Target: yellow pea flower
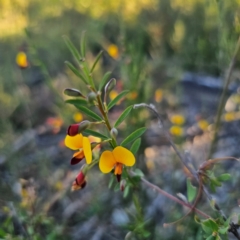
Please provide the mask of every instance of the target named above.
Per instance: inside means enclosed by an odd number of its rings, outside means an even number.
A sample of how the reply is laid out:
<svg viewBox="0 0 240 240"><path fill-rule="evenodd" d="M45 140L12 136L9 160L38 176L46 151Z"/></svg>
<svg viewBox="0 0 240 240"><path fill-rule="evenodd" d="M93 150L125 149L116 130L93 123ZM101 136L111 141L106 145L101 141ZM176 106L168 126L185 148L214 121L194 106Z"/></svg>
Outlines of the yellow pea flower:
<svg viewBox="0 0 240 240"><path fill-rule="evenodd" d="M72 158L71 160L71 164L73 165L79 163L84 157L86 160L87 164L90 164L92 161L92 152L91 145L90 141L88 137L84 137L82 134L78 134L74 136L69 136L68 134L65 138L65 145L69 148L73 150L79 150L78 152L74 153Z"/></svg>
<svg viewBox="0 0 240 240"><path fill-rule="evenodd" d="M159 87L155 92L155 96L154 97L156 102L160 103L162 101L163 97L163 92Z"/></svg>
<svg viewBox="0 0 240 240"><path fill-rule="evenodd" d="M113 151L104 151L101 156L99 162L99 167L102 173L108 173L114 168L115 168L114 173L118 178L119 176L118 180L119 180L122 173L123 165L128 166L133 166L135 163L135 158L131 151L121 146L117 146Z"/></svg>

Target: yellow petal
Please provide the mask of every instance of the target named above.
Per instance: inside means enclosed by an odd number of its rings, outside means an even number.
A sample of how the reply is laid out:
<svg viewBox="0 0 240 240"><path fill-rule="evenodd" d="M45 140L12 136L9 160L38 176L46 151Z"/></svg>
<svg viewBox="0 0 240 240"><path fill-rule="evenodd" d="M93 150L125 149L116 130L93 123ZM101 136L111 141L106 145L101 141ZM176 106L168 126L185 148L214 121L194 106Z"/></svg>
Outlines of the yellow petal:
<svg viewBox="0 0 240 240"><path fill-rule="evenodd" d="M88 163L89 165L92 161L92 153L90 140L86 137L83 137L83 149L87 165Z"/></svg>
<svg viewBox="0 0 240 240"><path fill-rule="evenodd" d="M104 151L101 156L99 162L99 167L101 171L101 172L105 173L109 173L114 167L116 163L116 160L115 160L112 152L108 151Z"/></svg>
<svg viewBox="0 0 240 240"><path fill-rule="evenodd" d="M119 146L115 148L112 153L113 153L115 160L119 163L121 163L127 166L133 166L135 163L135 158L131 151L130 151L127 149L123 147Z"/></svg>
<svg viewBox="0 0 240 240"><path fill-rule="evenodd" d="M65 145L69 148L73 150L75 150L79 149L83 147L83 138L82 134L78 134L75 136L71 136L67 135L65 139Z"/></svg>

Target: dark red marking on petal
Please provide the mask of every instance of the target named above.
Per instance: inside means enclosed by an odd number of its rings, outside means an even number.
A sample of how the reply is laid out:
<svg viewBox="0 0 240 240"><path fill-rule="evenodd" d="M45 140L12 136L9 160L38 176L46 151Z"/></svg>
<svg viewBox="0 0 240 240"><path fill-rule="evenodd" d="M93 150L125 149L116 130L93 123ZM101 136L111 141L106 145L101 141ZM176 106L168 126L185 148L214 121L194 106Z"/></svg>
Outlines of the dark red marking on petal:
<svg viewBox="0 0 240 240"><path fill-rule="evenodd" d="M71 160L71 165L74 165L80 162L83 158L79 158L73 157Z"/></svg>
<svg viewBox="0 0 240 240"><path fill-rule="evenodd" d="M122 181L121 180L121 174L117 174L116 177L118 182Z"/></svg>

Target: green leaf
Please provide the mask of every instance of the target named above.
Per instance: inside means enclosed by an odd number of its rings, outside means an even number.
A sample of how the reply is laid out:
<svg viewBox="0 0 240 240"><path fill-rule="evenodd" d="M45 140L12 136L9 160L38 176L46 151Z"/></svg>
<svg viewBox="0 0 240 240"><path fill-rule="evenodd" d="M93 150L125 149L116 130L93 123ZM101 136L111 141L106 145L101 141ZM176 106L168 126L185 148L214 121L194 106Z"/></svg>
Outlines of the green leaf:
<svg viewBox="0 0 240 240"><path fill-rule="evenodd" d="M144 177L144 173L139 169L138 168L134 170L134 172L137 176L142 177Z"/></svg>
<svg viewBox="0 0 240 240"><path fill-rule="evenodd" d="M222 182L223 181L227 181L231 179L231 175L227 173L223 174L221 174L217 179Z"/></svg>
<svg viewBox="0 0 240 240"><path fill-rule="evenodd" d="M226 234L228 232L229 226L227 226L223 228L219 228L218 232L221 234Z"/></svg>
<svg viewBox="0 0 240 240"><path fill-rule="evenodd" d="M96 65L101 57L103 53L102 49L97 56L91 69L90 72L91 74L93 72Z"/></svg>
<svg viewBox="0 0 240 240"><path fill-rule="evenodd" d="M84 106L79 105L75 105L78 109L88 116L96 120L97 121L102 121L102 118L98 115L92 111L88 108Z"/></svg>
<svg viewBox="0 0 240 240"><path fill-rule="evenodd" d="M108 188L111 188L112 187L115 180L115 175L113 174L112 173L109 181Z"/></svg>
<svg viewBox="0 0 240 240"><path fill-rule="evenodd" d="M77 99L70 99L65 101L65 103L68 103L73 105L78 108L78 106L88 105L87 104L89 103L84 99L81 98Z"/></svg>
<svg viewBox="0 0 240 240"><path fill-rule="evenodd" d="M78 62L80 61L81 57L77 49L76 48L67 36L64 35L63 38L68 48L77 61Z"/></svg>
<svg viewBox="0 0 240 240"><path fill-rule="evenodd" d="M139 148L141 144L141 138L137 138L133 143L130 149L131 152L135 155L139 149Z"/></svg>
<svg viewBox="0 0 240 240"><path fill-rule="evenodd" d="M141 177L137 175L132 177L131 176L129 184L132 184L130 185L134 187L138 186L139 182L141 181Z"/></svg>
<svg viewBox="0 0 240 240"><path fill-rule="evenodd" d="M99 91L103 90L102 89L106 84L109 79L111 74L113 73L111 72L106 72L103 77L99 85Z"/></svg>
<svg viewBox="0 0 240 240"><path fill-rule="evenodd" d="M211 219L207 219L207 220L202 221L202 226L204 226L210 229L211 229L212 233L214 231L218 231L218 225L215 221Z"/></svg>
<svg viewBox="0 0 240 240"><path fill-rule="evenodd" d="M81 74L80 71L75 68L70 62L66 61L65 62L65 63L77 77L78 77L86 84L88 84L88 82L84 76L84 75Z"/></svg>
<svg viewBox="0 0 240 240"><path fill-rule="evenodd" d="M131 111L133 107L134 106L130 106L126 108L119 117L115 123L114 126L116 128L122 123L129 114Z"/></svg>
<svg viewBox="0 0 240 240"><path fill-rule="evenodd" d="M81 44L80 42L81 54L83 58L85 58L86 48L86 34L85 33L87 32L83 31L81 37Z"/></svg>
<svg viewBox="0 0 240 240"><path fill-rule="evenodd" d="M109 110L122 98L129 92L129 90L125 90L123 91L115 98L109 103L107 107L108 107L108 111Z"/></svg>
<svg viewBox="0 0 240 240"><path fill-rule="evenodd" d="M188 177L187 182L187 197L189 202L190 202L195 198L197 191L196 187L194 187L191 183L190 179Z"/></svg>
<svg viewBox="0 0 240 240"><path fill-rule="evenodd" d="M216 178L211 178L211 181L215 186L220 187L222 186L221 182L217 180L219 179Z"/></svg>
<svg viewBox="0 0 240 240"><path fill-rule="evenodd" d="M91 135L102 139L105 140L110 138L100 133L90 129L84 129L86 130L82 131L88 135Z"/></svg>
<svg viewBox="0 0 240 240"><path fill-rule="evenodd" d="M140 128L135 131L128 136L128 137L124 139L120 145L125 146L129 143L140 137L146 130L146 127L142 127L144 128Z"/></svg>
<svg viewBox="0 0 240 240"><path fill-rule="evenodd" d="M215 237L211 235L207 237L206 240L215 240Z"/></svg>
<svg viewBox="0 0 240 240"><path fill-rule="evenodd" d="M126 198L129 194L130 190L130 186L129 185L125 186L125 188L123 194L123 198Z"/></svg>

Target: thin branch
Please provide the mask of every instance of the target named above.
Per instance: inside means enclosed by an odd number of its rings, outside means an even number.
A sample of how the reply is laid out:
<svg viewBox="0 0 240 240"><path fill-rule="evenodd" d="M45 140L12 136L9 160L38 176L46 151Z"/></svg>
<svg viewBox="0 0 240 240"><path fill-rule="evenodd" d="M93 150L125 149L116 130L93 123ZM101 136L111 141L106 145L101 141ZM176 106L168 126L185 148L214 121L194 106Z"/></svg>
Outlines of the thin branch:
<svg viewBox="0 0 240 240"><path fill-rule="evenodd" d="M227 71L224 83L224 86L223 91L221 96L219 105L218 106L216 123L215 123L213 140L212 140L208 157L209 160L216 149L216 145L219 131L221 123L221 117L226 100L226 95L231 78L232 72L235 66L237 56L239 52L240 48L240 36L236 45L235 50Z"/></svg>
<svg viewBox="0 0 240 240"><path fill-rule="evenodd" d="M192 206L192 205L185 202L170 194L163 190L157 186L151 183L144 178L142 176L141 180L143 183L155 191L176 202L182 205L183 206L185 206L194 211L205 218L211 218L210 216L198 209Z"/></svg>
<svg viewBox="0 0 240 240"><path fill-rule="evenodd" d="M142 107L148 108L149 109L153 112L154 112L158 119L159 128L161 129L171 145L174 150L178 156L182 163L189 171L196 179L196 171L192 168L194 167L190 167L187 160L180 152L175 144L172 140L169 134L165 129L163 126L163 121L161 117L157 111L154 105L152 104L140 103L142 104L136 104L132 107L135 109Z"/></svg>

